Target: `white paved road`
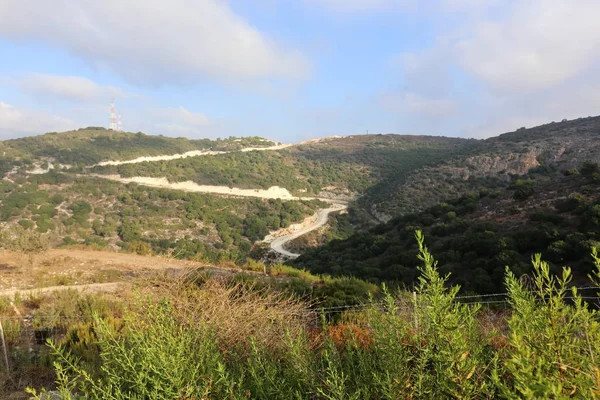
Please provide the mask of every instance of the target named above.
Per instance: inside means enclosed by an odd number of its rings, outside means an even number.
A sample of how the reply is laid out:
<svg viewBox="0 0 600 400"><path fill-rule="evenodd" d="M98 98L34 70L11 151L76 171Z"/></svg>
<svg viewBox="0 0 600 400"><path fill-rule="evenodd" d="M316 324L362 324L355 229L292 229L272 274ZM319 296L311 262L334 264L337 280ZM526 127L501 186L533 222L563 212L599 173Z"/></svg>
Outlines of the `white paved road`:
<svg viewBox="0 0 600 400"><path fill-rule="evenodd" d="M298 257L301 254L294 253L284 249L284 245L297 238L321 227L326 224L330 213L340 211L346 209L347 205L340 202L331 205L333 207L317 210L317 218L315 222L292 233L278 237L270 243L271 249L287 257L294 258Z"/></svg>

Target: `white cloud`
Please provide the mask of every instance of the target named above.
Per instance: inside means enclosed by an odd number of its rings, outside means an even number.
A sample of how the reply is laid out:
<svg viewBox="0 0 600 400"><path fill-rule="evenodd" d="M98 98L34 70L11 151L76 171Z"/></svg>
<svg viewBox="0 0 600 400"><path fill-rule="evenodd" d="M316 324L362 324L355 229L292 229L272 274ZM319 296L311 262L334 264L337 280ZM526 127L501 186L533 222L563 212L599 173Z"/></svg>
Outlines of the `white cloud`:
<svg viewBox="0 0 600 400"><path fill-rule="evenodd" d="M206 78L227 81L247 81L266 78L299 79L306 77L310 69L309 63L299 51L287 50L270 39L235 13L224 0L204 0L200 1L180 0L146 0L142 2L131 0L82 1L60 0L49 1L41 0L2 0L0 4L0 36L18 40L27 39L43 40L66 50L98 67L115 71L133 82L152 84L181 83Z"/></svg>
<svg viewBox="0 0 600 400"><path fill-rule="evenodd" d="M19 80L18 85L27 92L37 95L54 98L59 98L74 101L83 101L100 100L107 102L112 97L121 97L125 94L121 89L111 86L102 86L86 78L75 76L62 76L36 73L30 74Z"/></svg>
<svg viewBox="0 0 600 400"><path fill-rule="evenodd" d="M490 104L486 104L484 109L479 110L474 105L472 114L480 114L485 117L479 122L471 125L464 130L465 136L480 137L486 137L495 136L502 133L514 131L520 127L532 127L554 121L559 121L565 118L570 120L582 117L597 115L600 108L600 81L585 80L578 82L573 82L546 90L524 94L492 97Z"/></svg>
<svg viewBox="0 0 600 400"><path fill-rule="evenodd" d="M545 88L568 79L589 67L600 58L600 31L597 18L600 13L600 2L596 0L521 0L515 1L506 18L499 20L488 19L473 26L463 39L457 43L457 56L460 63L465 69L495 89L502 91L523 92Z"/></svg>
<svg viewBox="0 0 600 400"><path fill-rule="evenodd" d="M454 124L463 136L489 137L525 126L529 127L549 122L597 114L600 107L600 80L597 73L600 67L600 30L595 17L600 14L600 2L593 0L518 0L503 3L489 0L486 7L471 0L444 0L447 6L463 7L467 12L456 27L440 31L435 46L413 54L402 54L391 60L393 66L400 66L400 88L393 96L385 98L384 104L390 110L423 115L431 107L431 113L449 126ZM460 115L460 123L455 122Z"/></svg>
<svg viewBox="0 0 600 400"><path fill-rule="evenodd" d="M450 76L447 61L450 57L443 48L437 48L433 50L426 50L420 53L406 53L394 58L393 57L392 65L399 65L402 72L404 91L419 93L428 97L436 97L445 95L452 88L452 80Z"/></svg>
<svg viewBox="0 0 600 400"><path fill-rule="evenodd" d="M18 108L6 103L0 102L0 138L4 139L28 135L40 134L52 131L62 131L76 128L75 125L71 120L58 116L34 110Z"/></svg>

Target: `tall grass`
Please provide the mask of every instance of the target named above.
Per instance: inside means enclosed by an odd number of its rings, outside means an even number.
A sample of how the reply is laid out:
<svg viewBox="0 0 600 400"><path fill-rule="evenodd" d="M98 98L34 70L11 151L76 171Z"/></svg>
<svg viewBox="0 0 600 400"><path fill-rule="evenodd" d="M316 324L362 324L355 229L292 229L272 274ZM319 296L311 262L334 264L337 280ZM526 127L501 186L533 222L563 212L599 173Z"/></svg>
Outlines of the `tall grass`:
<svg viewBox="0 0 600 400"><path fill-rule="evenodd" d="M226 284L214 278L200 281L162 281L141 292L139 303L128 311L124 326L116 328L97 315L93 326L98 355L95 367L78 359L67 343L50 345L56 357L57 383L61 398L118 399L516 399L594 399L600 396L599 371L600 329L598 312L583 301L577 290L569 289L571 271L566 267L560 277L551 276L549 265L536 256L533 260L534 272L533 286L528 287L507 269L506 278L510 309L506 329L501 331L481 326L481 306L456 302L457 287L447 287L447 277L440 274L421 234L417 233L421 276L414 293L391 293L384 287L384 300L330 324L326 318L319 319L309 307L301 302L270 291L254 290L242 284ZM600 260L594 251L597 270L591 279L600 284ZM33 398L44 398L31 389Z"/></svg>

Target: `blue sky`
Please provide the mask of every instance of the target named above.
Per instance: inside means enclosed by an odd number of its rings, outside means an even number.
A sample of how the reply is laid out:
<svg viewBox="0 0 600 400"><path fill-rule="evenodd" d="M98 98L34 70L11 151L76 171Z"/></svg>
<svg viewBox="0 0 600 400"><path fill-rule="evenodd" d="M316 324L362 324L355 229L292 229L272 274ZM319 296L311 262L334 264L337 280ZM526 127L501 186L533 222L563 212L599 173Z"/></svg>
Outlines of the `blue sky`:
<svg viewBox="0 0 600 400"><path fill-rule="evenodd" d="M316 137L365 133L427 134L481 138L550 121L600 114L600 24L600 2L596 0L173 0L81 0L0 0L0 139L89 126L107 126L110 98L115 97L126 130L193 138L258 135L285 142L297 142Z"/></svg>

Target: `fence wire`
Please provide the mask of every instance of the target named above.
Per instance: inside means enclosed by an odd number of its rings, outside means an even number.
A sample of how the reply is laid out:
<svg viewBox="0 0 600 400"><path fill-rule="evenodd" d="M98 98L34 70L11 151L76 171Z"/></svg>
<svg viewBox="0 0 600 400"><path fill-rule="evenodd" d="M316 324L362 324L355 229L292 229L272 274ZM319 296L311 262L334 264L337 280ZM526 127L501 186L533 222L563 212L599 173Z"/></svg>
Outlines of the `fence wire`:
<svg viewBox="0 0 600 400"><path fill-rule="evenodd" d="M57 341L62 340L70 327L77 323L93 322L94 318L90 315L82 314L74 314L72 315L34 315L20 316L10 315L0 316L0 320L4 334L4 340L10 352L21 349L43 348L48 338ZM297 313L297 317L305 317L309 315L317 319L318 314L334 317L339 314L360 312L370 309L378 309L384 311L390 305L385 301L374 301L362 303L321 307L315 306L301 313ZM495 306L504 304L506 306L510 306L509 292L477 295L468 295L456 296L453 300L457 303L467 305ZM413 312L419 298L410 296L394 304L399 310ZM578 299L600 306L600 296L594 295L581 295L577 296L567 295L561 298L566 301L572 301ZM585 286L576 288L580 293L595 290L600 291L600 286ZM537 297L536 301L548 301L546 297ZM529 291L533 294L537 294L537 291ZM570 290L565 292L570 295Z"/></svg>

